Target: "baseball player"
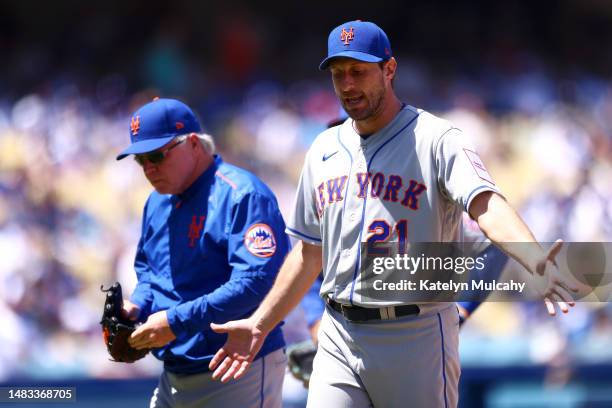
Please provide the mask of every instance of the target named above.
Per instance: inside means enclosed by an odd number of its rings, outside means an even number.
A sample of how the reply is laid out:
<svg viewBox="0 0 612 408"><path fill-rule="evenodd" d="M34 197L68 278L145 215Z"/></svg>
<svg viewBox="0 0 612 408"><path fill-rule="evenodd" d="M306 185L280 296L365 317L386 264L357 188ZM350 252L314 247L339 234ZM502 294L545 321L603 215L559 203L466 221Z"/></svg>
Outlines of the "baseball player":
<svg viewBox="0 0 612 408"><path fill-rule="evenodd" d="M492 281L499 278L508 261L508 256L497 247L489 243L476 224L463 212L463 240L474 244L474 248L483 247L477 257L484 259L484 268L481 272L474 270L471 279L477 280L481 279ZM322 273L317 278L304 297L300 304L304 313L311 339L315 346L318 341L318 330L325 307L320 295L320 291L322 280ZM478 301L458 301L457 305L461 326L466 320L482 303ZM346 111L340 106L338 117L328 123L327 128L331 128L342 124L348 117ZM303 367L295 367L296 371L300 371L301 376ZM301 351L301 347L314 347L305 344L297 349ZM292 361L290 357L289 362L291 368ZM309 376L310 372L305 374Z"/></svg>
<svg viewBox="0 0 612 408"><path fill-rule="evenodd" d="M508 261L508 256L497 247L489 242L478 227L475 222L470 219L466 212L463 212L463 240L472 243L475 249L481 247L480 253L476 256L484 259L484 268L481 272L474 270L471 279L478 280L483 279L487 281L492 281L498 279L506 265ZM304 312L311 339L314 343L318 343L318 330L321 318L323 314L325 305L320 296L320 291L322 280L322 274L320 274L308 291L301 302L301 307ZM461 326L466 320L482 303L478 301L458 301L457 305ZM328 123L327 128L331 128L342 124L349 117L344 109L340 107L338 117Z"/></svg>
<svg viewBox="0 0 612 408"><path fill-rule="evenodd" d="M289 244L284 222L273 194L265 184L249 172L224 162L215 152L213 139L204 133L191 109L182 102L172 99L158 99L143 106L131 116L130 131L132 144L118 156L118 160L131 154L141 166L145 176L154 188L144 207L141 236L136 253L135 266L138 282L130 301L124 301L125 314L145 322L130 336L129 344L138 349L153 349L153 355L164 363L164 369L150 403L151 407L280 407L282 385L287 360L283 350L284 340L279 326L275 324L254 359L255 370L235 383L227 384L212 381L209 363L214 353L226 340L226 336L215 333L208 328L211 321L222 322L249 316L268 292L287 253Z"/></svg>
<svg viewBox="0 0 612 408"><path fill-rule="evenodd" d="M562 277L554 264L560 241L547 251L540 248L536 253L526 253L505 242L536 242L529 229L504 199L472 146L452 124L427 112L402 103L395 94L393 84L397 66L389 41L383 30L371 22L351 21L334 28L328 38L328 53L319 68L330 71L336 95L350 117L341 125L321 132L307 153L298 188L293 214L287 226L287 232L299 240L288 256L270 293L250 318L212 326L214 331L228 334L228 340L212 359L213 378L225 381L242 378L271 329L296 305L322 270L324 277L320 292L327 305L319 331L319 344L309 389L308 406L395 407L453 407L457 406L460 369L458 355L458 314L454 303L399 304L391 301L372 301L359 289L365 287L360 270L362 243L391 242L457 242L463 211L467 211L490 240L519 262L531 273L546 278L545 303L550 313L555 314L555 303L565 313L573 303L569 291L574 289Z"/></svg>

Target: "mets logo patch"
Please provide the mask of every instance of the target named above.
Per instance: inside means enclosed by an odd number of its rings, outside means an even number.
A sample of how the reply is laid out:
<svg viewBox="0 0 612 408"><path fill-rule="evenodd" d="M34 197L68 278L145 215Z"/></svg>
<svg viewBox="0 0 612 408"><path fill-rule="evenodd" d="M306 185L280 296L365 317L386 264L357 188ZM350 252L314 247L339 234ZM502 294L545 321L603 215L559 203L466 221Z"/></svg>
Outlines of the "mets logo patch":
<svg viewBox="0 0 612 408"><path fill-rule="evenodd" d="M244 240L244 244L248 251L256 256L265 258L273 256L277 246L274 234L271 228L265 224L260 223L250 226L246 233Z"/></svg>

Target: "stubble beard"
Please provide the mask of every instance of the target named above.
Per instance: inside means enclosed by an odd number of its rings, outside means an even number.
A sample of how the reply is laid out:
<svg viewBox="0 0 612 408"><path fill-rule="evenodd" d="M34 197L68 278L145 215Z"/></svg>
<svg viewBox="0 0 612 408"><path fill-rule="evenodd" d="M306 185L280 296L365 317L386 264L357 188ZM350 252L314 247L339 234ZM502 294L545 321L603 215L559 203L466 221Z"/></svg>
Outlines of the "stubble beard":
<svg viewBox="0 0 612 408"><path fill-rule="evenodd" d="M348 108L342 99L342 104L344 109L347 113L349 117L356 121L363 121L371 118L377 115L381 111L383 102L385 95L386 90L385 91L384 85L381 89L381 91L366 99L368 106L362 110L355 112Z"/></svg>

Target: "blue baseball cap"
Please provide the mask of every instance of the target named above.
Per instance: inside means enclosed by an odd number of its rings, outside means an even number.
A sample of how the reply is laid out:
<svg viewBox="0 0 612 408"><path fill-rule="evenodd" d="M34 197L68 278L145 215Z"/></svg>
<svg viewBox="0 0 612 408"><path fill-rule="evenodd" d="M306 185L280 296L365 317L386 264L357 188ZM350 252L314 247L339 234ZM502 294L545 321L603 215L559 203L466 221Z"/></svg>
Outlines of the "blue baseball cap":
<svg viewBox="0 0 612 408"><path fill-rule="evenodd" d="M171 99L155 98L153 101L143 106L132 114L130 122L130 136L132 144L120 153L115 160L120 160L131 154L140 154L150 152L160 148L178 136L194 132L197 133L201 132L201 127L192 110L185 104L177 100Z"/></svg>
<svg viewBox="0 0 612 408"><path fill-rule="evenodd" d="M389 40L385 32L374 23L357 20L344 23L333 29L328 38L328 55L319 65L319 70L325 70L328 66L331 59L338 57L346 57L356 59L361 61L374 63L388 60L392 57L392 53Z"/></svg>

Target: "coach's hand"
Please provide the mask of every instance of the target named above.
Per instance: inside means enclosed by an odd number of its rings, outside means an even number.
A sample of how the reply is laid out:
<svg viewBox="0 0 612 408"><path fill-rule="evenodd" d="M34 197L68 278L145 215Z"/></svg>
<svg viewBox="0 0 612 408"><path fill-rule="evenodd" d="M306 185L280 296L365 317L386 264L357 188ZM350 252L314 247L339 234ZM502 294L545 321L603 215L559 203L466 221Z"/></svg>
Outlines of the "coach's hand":
<svg viewBox="0 0 612 408"><path fill-rule="evenodd" d="M571 292L578 292L578 288L569 281L559 270L556 261L556 257L563 245L563 241L559 238L551 247L548 251L545 258L539 261L535 268L538 276L542 281L543 292L544 300L549 315L553 316L556 314L555 303L563 313L569 312L569 307L573 307L575 303Z"/></svg>
<svg viewBox="0 0 612 408"><path fill-rule="evenodd" d="M169 325L167 317L166 310L155 313L149 316L146 322L137 328L131 335L128 343L133 347L137 349L152 348L156 348L164 346L175 339L176 337Z"/></svg>
<svg viewBox="0 0 612 408"><path fill-rule="evenodd" d="M124 299L123 302L123 307L121 312L123 317L128 319L132 321L136 321L138 318L140 314L140 310L139 306L138 306L130 301L131 300Z"/></svg>
<svg viewBox="0 0 612 408"><path fill-rule="evenodd" d="M221 378L221 382L227 382L230 378L239 379L246 371L261 348L267 334L262 332L251 319L242 319L244 320L231 321L221 325L213 323L210 326L213 331L217 333L227 333L228 337L226 342L222 348L218 350L212 359L209 365L209 369L214 371L212 377L213 381Z"/></svg>

